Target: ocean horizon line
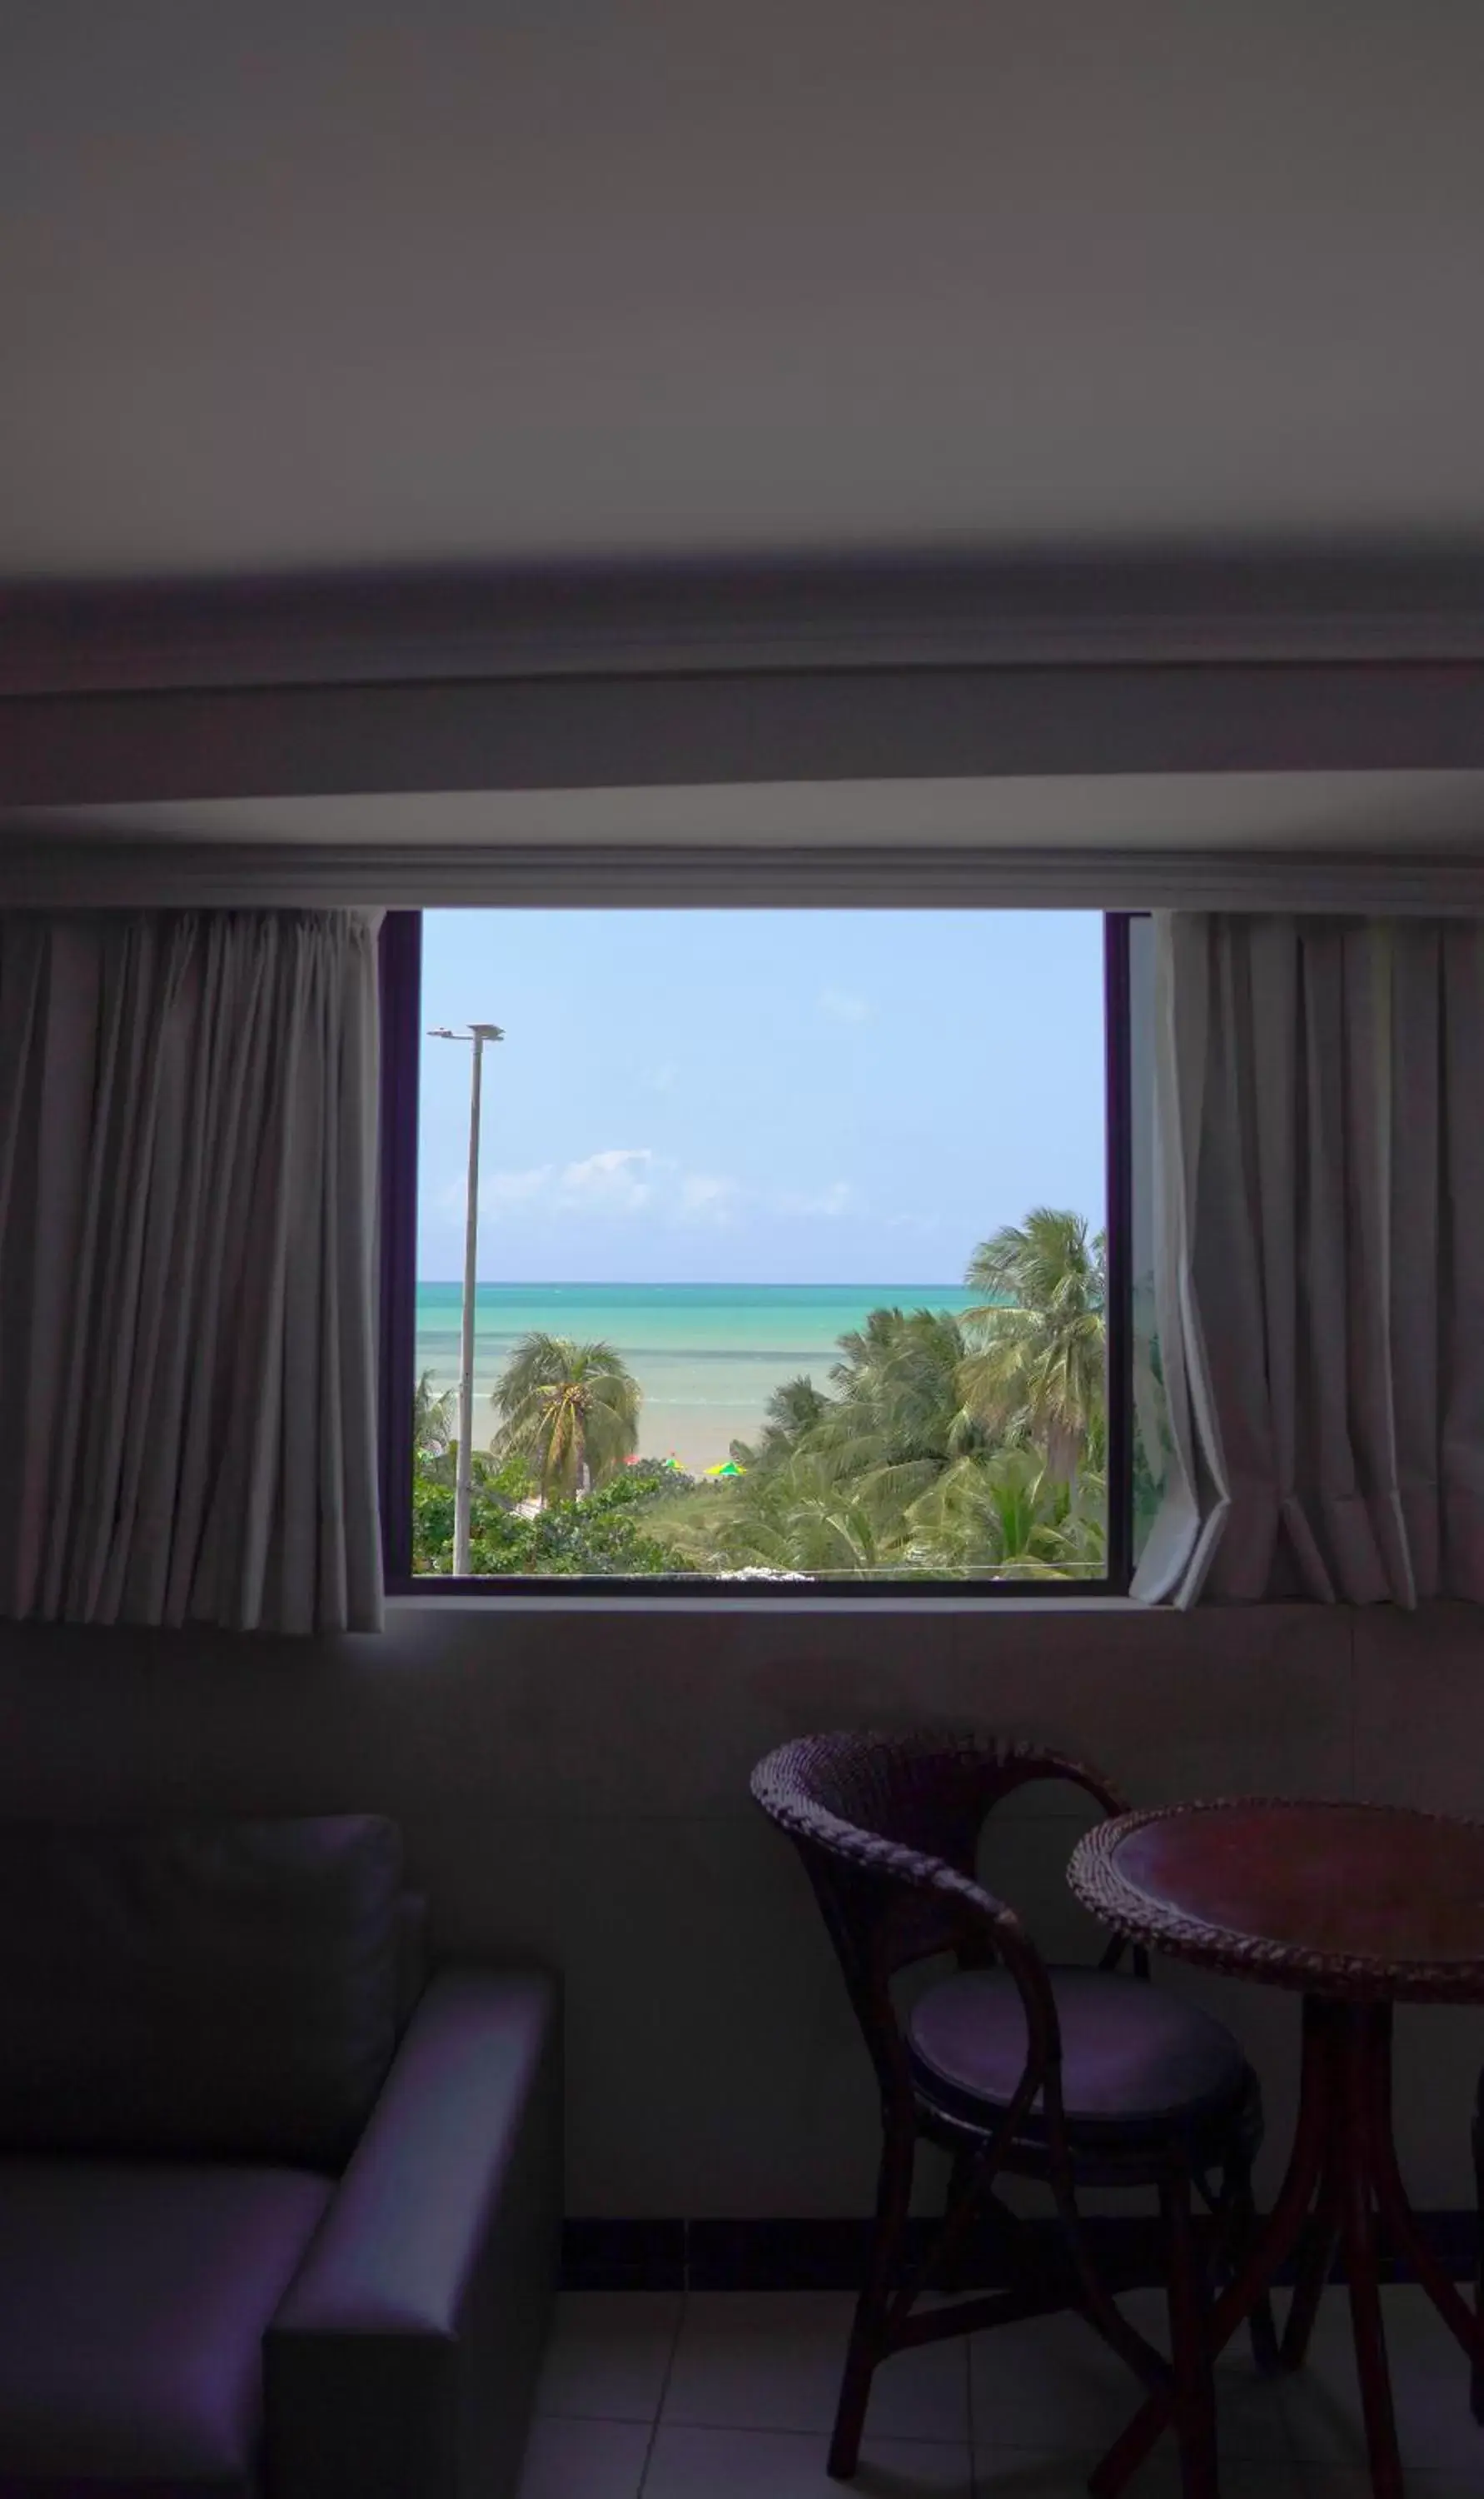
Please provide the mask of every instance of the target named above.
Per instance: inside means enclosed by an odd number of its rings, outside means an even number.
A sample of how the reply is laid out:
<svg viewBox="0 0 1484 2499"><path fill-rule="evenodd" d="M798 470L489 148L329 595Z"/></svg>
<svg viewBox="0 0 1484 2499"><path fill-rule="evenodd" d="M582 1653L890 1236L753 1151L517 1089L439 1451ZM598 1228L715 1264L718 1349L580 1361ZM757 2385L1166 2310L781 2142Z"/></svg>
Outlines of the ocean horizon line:
<svg viewBox="0 0 1484 2499"><path fill-rule="evenodd" d="M743 1279L701 1280L656 1278L636 1279L538 1279L525 1278L476 1279L476 1288L532 1291L573 1289L587 1291L649 1289L725 1291L774 1290L853 1293L886 1290L959 1291L972 1289L960 1281L907 1279L838 1280ZM463 1291L463 1279L418 1275L417 1285Z"/></svg>

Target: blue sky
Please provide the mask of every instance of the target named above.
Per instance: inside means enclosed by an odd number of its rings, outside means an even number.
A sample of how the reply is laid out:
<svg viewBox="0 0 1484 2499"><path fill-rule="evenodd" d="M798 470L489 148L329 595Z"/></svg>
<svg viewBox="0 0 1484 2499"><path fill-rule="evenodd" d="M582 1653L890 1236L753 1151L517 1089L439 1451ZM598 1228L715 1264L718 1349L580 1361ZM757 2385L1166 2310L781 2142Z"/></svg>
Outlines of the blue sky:
<svg viewBox="0 0 1484 2499"><path fill-rule="evenodd" d="M1085 912L432 911L424 916L424 1026L497 1022L507 1037L485 1052L478 1275L488 1281L952 1283L983 1236L1041 1202L1073 1207L1102 1222L1104 1192L1102 921ZM418 1274L431 1282L462 1275L469 1048L423 1040Z"/></svg>

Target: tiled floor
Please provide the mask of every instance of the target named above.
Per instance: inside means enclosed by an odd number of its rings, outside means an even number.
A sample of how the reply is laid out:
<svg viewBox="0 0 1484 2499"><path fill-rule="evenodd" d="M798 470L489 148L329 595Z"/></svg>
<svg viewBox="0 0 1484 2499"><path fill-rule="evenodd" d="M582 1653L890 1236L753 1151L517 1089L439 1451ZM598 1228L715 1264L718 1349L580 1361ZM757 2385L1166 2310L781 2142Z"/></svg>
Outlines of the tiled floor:
<svg viewBox="0 0 1484 2499"><path fill-rule="evenodd" d="M577 2294L565 2297L536 2409L520 2499L821 2499L839 2490L823 2469L851 2302L831 2294ZM1059 2318L902 2354L879 2372L855 2491L871 2499L1078 2499L1090 2466L1135 2407L1132 2380L1078 2321ZM1234 2346L1219 2369L1223 2499L1366 2499L1369 2490L1343 2293L1330 2292L1303 2378L1265 2384L1254 2377L1243 2346ZM1403 2288L1385 2295L1406 2487L1420 2499L1480 2499L1484 2491L1484 2431L1471 2422L1464 2359L1419 2292ZM1131 2486L1132 2499L1178 2499L1178 2474L1167 2440ZM1158 2337L1162 2311L1157 2295L1141 2293L1127 2304L1138 2324Z"/></svg>

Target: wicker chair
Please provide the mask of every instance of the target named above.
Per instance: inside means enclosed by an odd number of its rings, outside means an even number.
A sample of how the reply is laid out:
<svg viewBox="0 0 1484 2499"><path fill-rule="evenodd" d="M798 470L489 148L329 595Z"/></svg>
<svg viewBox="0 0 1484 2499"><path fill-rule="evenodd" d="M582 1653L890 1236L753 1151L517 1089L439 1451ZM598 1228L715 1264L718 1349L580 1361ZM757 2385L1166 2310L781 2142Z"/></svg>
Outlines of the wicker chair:
<svg viewBox="0 0 1484 2499"><path fill-rule="evenodd" d="M890 2354L932 2339L1073 2308L1122 2356L1146 2390L1172 2391L1185 2499L1206 2499L1216 2490L1212 2384L1204 2321L1212 2273L1251 2222L1250 2165L1263 2126L1257 2080L1228 2030L1181 1998L1147 1986L1147 1960L1136 1952L1132 1977L1118 1972L1116 1942L1094 1969L1048 1969L1016 1915L981 1887L974 1873L982 1827L995 1803L1033 1780L1070 1780L1110 1815L1125 1808L1102 1778L1058 1755L952 1732L844 1733L798 1738L769 1755L752 1774L754 1799L798 1848L823 1911L880 2083L884 2134L872 2249L852 2329L827 2468L836 2479L855 2473L874 2371ZM1087 2185L1155 2188L1164 2223L1173 2357L1169 2361L1127 2321L1090 2255L1076 2196ZM946 2212L924 2258L910 2262L908 2223L917 2143L927 2138L953 2154ZM960 2290L972 2224L989 2224L1009 2259L1011 2288L912 2314L924 2289ZM993 2191L1004 2176L1037 2179L1050 2188L1060 2227L1052 2256ZM946 1954L957 1964L901 2011L892 1985L903 1969ZM1272 2318L1265 2305L1253 2326L1259 2361L1274 2364ZM1193 2187L1213 2212L1208 2251L1193 2216Z"/></svg>

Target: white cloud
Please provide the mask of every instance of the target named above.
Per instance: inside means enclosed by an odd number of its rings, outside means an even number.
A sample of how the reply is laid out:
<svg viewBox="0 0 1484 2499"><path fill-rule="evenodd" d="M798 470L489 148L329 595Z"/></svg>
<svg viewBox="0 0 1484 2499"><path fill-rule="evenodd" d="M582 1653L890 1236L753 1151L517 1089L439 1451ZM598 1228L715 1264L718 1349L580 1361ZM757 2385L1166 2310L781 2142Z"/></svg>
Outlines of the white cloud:
<svg viewBox="0 0 1484 2499"><path fill-rule="evenodd" d="M809 1190L760 1191L729 1174L686 1168L674 1157L648 1148L613 1148L561 1164L553 1163L492 1172L481 1185L481 1212L493 1219L563 1216L582 1212L614 1219L644 1215L653 1222L694 1229L726 1229L749 1207L761 1208L775 1216L833 1221L861 1211L860 1192L842 1178ZM451 1182L439 1200L450 1215L464 1211L464 1184Z"/></svg>
<svg viewBox="0 0 1484 2499"><path fill-rule="evenodd" d="M547 1164L521 1170L497 1170L481 1185L480 1195L481 1210L497 1214L508 1208L529 1204L542 1197L548 1190L554 1176L554 1166ZM462 1184L446 1194L445 1203L455 1198L462 1204L467 1184Z"/></svg>
<svg viewBox="0 0 1484 2499"><path fill-rule="evenodd" d="M569 1206L595 1206L625 1212L637 1211L651 1202L655 1194L653 1175L659 1166L652 1149L607 1149L566 1165L561 1176L558 1203Z"/></svg>
<svg viewBox="0 0 1484 2499"><path fill-rule="evenodd" d="M679 1212L683 1221L724 1227L731 1223L742 1190L733 1178L693 1172L682 1177L679 1197Z"/></svg>
<svg viewBox="0 0 1484 2499"><path fill-rule="evenodd" d="M783 1192L775 1202L777 1211L784 1214L810 1217L838 1218L858 1210L858 1194L853 1185L843 1180L836 1180L822 1190L811 1192Z"/></svg>
<svg viewBox="0 0 1484 2499"><path fill-rule="evenodd" d="M723 1172L689 1172L670 1154L658 1154L650 1145L604 1145L597 1154L584 1154L575 1162L536 1162L521 1172L492 1172L479 1193L484 1215L603 1215L607 1218L648 1214L657 1223L727 1225L747 1191ZM464 1212L464 1182L450 1182L441 1202L451 1212Z"/></svg>
<svg viewBox="0 0 1484 2499"><path fill-rule="evenodd" d="M861 1024L871 1020L875 1012L873 1004L864 997L828 987L820 995L817 1001L818 1011L829 1020L846 1024Z"/></svg>

